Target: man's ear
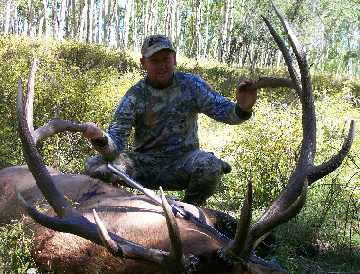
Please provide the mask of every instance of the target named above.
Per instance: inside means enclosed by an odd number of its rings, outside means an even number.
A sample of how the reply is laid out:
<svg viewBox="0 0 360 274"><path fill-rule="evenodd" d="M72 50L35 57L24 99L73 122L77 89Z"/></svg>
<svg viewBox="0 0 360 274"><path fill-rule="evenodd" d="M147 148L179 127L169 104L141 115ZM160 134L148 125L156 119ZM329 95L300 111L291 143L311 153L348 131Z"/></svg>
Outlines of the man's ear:
<svg viewBox="0 0 360 274"><path fill-rule="evenodd" d="M145 57L141 57L143 58L140 58L140 62L143 69L145 70L145 66L144 68L145 64Z"/></svg>
<svg viewBox="0 0 360 274"><path fill-rule="evenodd" d="M176 56L176 52L173 52L174 64L175 67L177 65Z"/></svg>

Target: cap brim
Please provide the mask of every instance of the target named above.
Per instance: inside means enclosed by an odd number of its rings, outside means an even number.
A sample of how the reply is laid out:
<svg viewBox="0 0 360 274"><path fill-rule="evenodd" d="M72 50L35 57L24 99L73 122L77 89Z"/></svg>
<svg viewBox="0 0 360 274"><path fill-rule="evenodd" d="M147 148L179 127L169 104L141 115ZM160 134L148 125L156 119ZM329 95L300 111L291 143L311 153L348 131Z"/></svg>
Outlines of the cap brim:
<svg viewBox="0 0 360 274"><path fill-rule="evenodd" d="M151 50L142 56L147 57L149 57L153 55L155 53L161 50L164 50L165 49L172 52L176 52L174 50L167 47L163 47L159 46L161 47L157 47Z"/></svg>

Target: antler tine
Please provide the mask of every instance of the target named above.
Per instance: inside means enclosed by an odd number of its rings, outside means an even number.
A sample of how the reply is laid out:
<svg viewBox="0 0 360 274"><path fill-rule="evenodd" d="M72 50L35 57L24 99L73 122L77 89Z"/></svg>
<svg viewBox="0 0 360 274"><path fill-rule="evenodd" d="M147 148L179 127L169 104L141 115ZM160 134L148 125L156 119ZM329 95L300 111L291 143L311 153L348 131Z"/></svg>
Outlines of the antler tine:
<svg viewBox="0 0 360 274"><path fill-rule="evenodd" d="M340 151L330 159L327 161L318 166L314 166L310 171L308 176L309 182L310 180L309 185L314 182L322 178L332 172L336 170L341 164L349 152L355 137L355 124L354 120L351 120L350 125L350 127L347 138L345 140Z"/></svg>
<svg viewBox="0 0 360 274"><path fill-rule="evenodd" d="M164 251L155 249L147 248L143 246L127 241L126 240L126 244L120 244L115 240L110 237L108 232L100 218L94 208L93 213L96 224L97 230L101 239L103 245L113 256L141 261L141 260L154 262L159 264L163 264L167 259L170 256L169 253Z"/></svg>
<svg viewBox="0 0 360 274"><path fill-rule="evenodd" d="M58 133L66 131L73 132L82 132L86 130L86 126L81 124L76 124L71 122L67 120L62 119L57 116L51 121L42 126L35 130L33 136L35 143L40 140L50 137Z"/></svg>
<svg viewBox="0 0 360 274"><path fill-rule="evenodd" d="M297 59L301 75L301 80L303 87L306 86L311 85L312 87L312 82L310 73L310 69L307 62L306 55L301 44L298 39L293 32L289 25L287 21L282 14L273 1L271 1L274 10L280 20L287 35L292 48ZM306 96L305 92L302 96Z"/></svg>
<svg viewBox="0 0 360 274"><path fill-rule="evenodd" d="M51 121L42 126L34 131L33 120L33 113L34 91L34 87L35 77L37 66L37 61L34 57L31 70L28 81L27 95L25 107L25 119L27 122L27 126L34 140L35 144L40 140L45 138L50 137L58 133L66 131L75 132L82 132L86 130L86 125L76 124L71 122L60 118L58 107L55 113L55 118ZM20 94L23 99L23 95L22 82L20 77L18 77L18 95ZM17 102L17 108L23 108L24 102L18 98Z"/></svg>
<svg viewBox="0 0 360 274"><path fill-rule="evenodd" d="M163 192L162 188L160 187L162 203L162 205L167 224L169 236L170 238L170 256L173 261L177 269L181 270L182 273L185 269L185 258L183 254L182 242L181 240L179 227L178 226L174 215L170 206L167 201Z"/></svg>
<svg viewBox="0 0 360 274"><path fill-rule="evenodd" d="M94 210L93 208L93 213L95 222L97 227L97 229L103 245L112 255L117 256L117 254L119 251L119 250L118 246L114 240L112 240L105 226L96 212L95 208Z"/></svg>
<svg viewBox="0 0 360 274"><path fill-rule="evenodd" d="M248 239L242 255L242 260L246 261L250 260L251 255L254 248L256 247L258 239L259 239L264 235L269 232L274 228L282 224L287 222L294 217L300 212L304 205L306 201L307 192L308 188L308 181L306 178L303 188L302 193L296 202L293 204L286 210L270 218L263 221L258 221L251 225L248 235Z"/></svg>
<svg viewBox="0 0 360 274"><path fill-rule="evenodd" d="M232 243L227 246L223 251L223 254L228 257L234 257L239 258L242 254L244 250L247 239L244 235L248 235L252 217L252 183L250 180L248 183L247 191L241 211L240 217L236 232L235 237Z"/></svg>
<svg viewBox="0 0 360 274"><path fill-rule="evenodd" d="M46 199L58 215L62 218L78 218L82 220L83 216L77 212L58 190L55 186L53 180L39 154L31 133L28 127L27 120L24 113L23 92L21 85L21 80L19 77L17 100L18 100L17 104L18 126L20 138L22 142L24 155L27 161L28 166L34 177L38 186L42 191Z"/></svg>
<svg viewBox="0 0 360 274"><path fill-rule="evenodd" d="M290 88L295 89L295 86L291 78L285 77L259 77L258 81L254 82L252 85L244 87L244 90L258 89L267 88L271 88L286 87Z"/></svg>
<svg viewBox="0 0 360 274"><path fill-rule="evenodd" d="M34 90L35 74L37 67L37 61L34 57L31 70L29 75L28 82L27 96L25 109L26 115L26 119L28 124L28 128L33 136L34 129L33 124L33 108L34 94Z"/></svg>
<svg viewBox="0 0 360 274"><path fill-rule="evenodd" d="M273 7L283 26L287 34L296 56L300 68L302 87L302 91L300 99L302 104L302 120L303 134L301 152L295 170L290 177L287 185L269 207L264 214L260 217L259 221L262 221L268 218L276 216L280 212L287 210L296 200L301 194L303 188L304 182L307 177L309 172L314 166L314 160L316 148L316 124L315 109L313 95L313 90L310 73L305 54L298 40L293 33L287 22L282 15L273 2L272 3ZM311 82L309 83L303 82L306 80Z"/></svg>
<svg viewBox="0 0 360 274"><path fill-rule="evenodd" d="M301 75L302 84L309 85L309 81L312 84L309 65L308 64L306 59L306 55L301 44L290 27L289 24L273 1L271 1L271 3L274 9L276 14L280 20L288 37L289 41L297 59ZM303 94L304 96L307 94Z"/></svg>
<svg viewBox="0 0 360 274"><path fill-rule="evenodd" d="M301 78L300 74L292 57L289 50L286 46L284 41L280 36L275 30L268 19L265 16L261 15L269 30L274 39L283 55L286 64L295 89L300 99L301 97L302 99L302 91Z"/></svg>
<svg viewBox="0 0 360 274"><path fill-rule="evenodd" d="M303 112L302 110L303 137L302 146L300 156L298 163L298 167L303 168L307 165L313 165L315 155L316 147L316 122L314 102L312 78L311 79L310 68L307 62L306 55L301 44L300 43L290 27L287 21L282 14L273 1L272 0L272 5L286 32L290 43L296 57L299 66L301 77L302 91L300 99L302 106Z"/></svg>

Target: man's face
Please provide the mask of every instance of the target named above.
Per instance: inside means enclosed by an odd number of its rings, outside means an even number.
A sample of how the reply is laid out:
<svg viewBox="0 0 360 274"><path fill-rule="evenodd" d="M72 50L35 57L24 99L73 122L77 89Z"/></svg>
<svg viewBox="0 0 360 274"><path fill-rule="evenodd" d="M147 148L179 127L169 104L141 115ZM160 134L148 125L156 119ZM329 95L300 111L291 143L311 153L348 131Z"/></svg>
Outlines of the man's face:
<svg viewBox="0 0 360 274"><path fill-rule="evenodd" d="M159 51L154 53L152 56L139 58L143 69L147 71L147 75L150 80L158 84L165 85L169 82L174 72L176 64L176 53L165 49Z"/></svg>

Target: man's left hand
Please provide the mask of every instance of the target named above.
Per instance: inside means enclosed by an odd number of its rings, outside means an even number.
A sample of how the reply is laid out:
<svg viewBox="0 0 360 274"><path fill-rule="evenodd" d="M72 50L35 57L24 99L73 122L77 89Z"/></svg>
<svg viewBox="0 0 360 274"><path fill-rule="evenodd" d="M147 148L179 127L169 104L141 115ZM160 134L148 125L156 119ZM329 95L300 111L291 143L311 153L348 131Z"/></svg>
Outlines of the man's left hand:
<svg viewBox="0 0 360 274"><path fill-rule="evenodd" d="M249 86L251 86L253 82L252 80L244 80L244 81L240 83L237 87L236 92L236 96L237 102L241 109L245 111L250 112L255 104L257 97L257 89L250 89L244 90L244 87Z"/></svg>

